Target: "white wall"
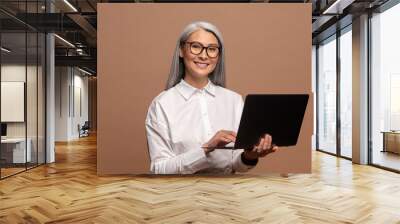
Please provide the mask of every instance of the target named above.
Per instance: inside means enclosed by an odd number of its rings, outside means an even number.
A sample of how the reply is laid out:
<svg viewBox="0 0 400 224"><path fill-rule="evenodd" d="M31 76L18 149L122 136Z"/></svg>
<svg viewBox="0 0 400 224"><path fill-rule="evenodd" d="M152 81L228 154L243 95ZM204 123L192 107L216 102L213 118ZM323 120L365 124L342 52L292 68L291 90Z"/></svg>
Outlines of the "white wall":
<svg viewBox="0 0 400 224"><path fill-rule="evenodd" d="M7 138L24 138L25 134L30 141L31 154L33 162L36 162L36 158L38 158L40 163L44 163L45 155L44 157L45 144L44 133L45 135L44 125L45 127L44 107L45 94L44 76L41 65L40 67L35 66L22 64L12 63L14 64L3 64L1 67L1 82L22 82L26 83L26 108L24 105L22 109L27 116L27 120L22 122L7 122ZM6 110L12 110L9 108L5 108L1 108L2 112ZM7 111L12 113L14 111Z"/></svg>
<svg viewBox="0 0 400 224"><path fill-rule="evenodd" d="M26 82L25 77L26 73L26 69L25 64L23 65L13 64L10 64L6 65L2 65L1 68L1 81L11 81ZM23 122L10 122L12 123L7 123L7 136L10 137L25 137L25 123ZM28 66L28 70L28 74L32 74L33 73L29 71L33 69L33 67L32 66ZM6 108L1 108L1 110L6 110Z"/></svg>
<svg viewBox="0 0 400 224"><path fill-rule="evenodd" d="M69 68L65 67L56 67L55 70L55 141L67 141L69 137L68 138L69 123L68 125L69 109L69 104L68 102L69 98L68 91L70 81Z"/></svg>
<svg viewBox="0 0 400 224"><path fill-rule="evenodd" d="M18 81L19 82L26 82L25 77L27 74L30 87L31 85L36 86L36 79L30 76L36 76L36 66L29 66L25 67L25 65L11 64L6 65L1 65L1 81L8 82ZM27 112L28 128L28 138L31 133L36 133L36 120L37 118L36 113L32 113L32 111L36 111L37 104L36 103L36 88L27 88L27 106L30 107ZM7 137L25 137L25 130L26 122L7 122ZM2 110L6 110L8 108L1 108Z"/></svg>
<svg viewBox="0 0 400 224"><path fill-rule="evenodd" d="M74 103L74 107L72 111L76 111L73 113L72 126L72 131L71 133L74 138L78 137L79 133L77 128L78 124L83 125L85 121L88 121L88 76L82 77L80 72L77 76L75 72L74 79L74 98L75 102Z"/></svg>
<svg viewBox="0 0 400 224"><path fill-rule="evenodd" d="M56 141L67 141L79 138L78 128L78 124L83 125L88 119L88 77L75 68L69 67L56 67L55 100L55 121L56 125L55 138Z"/></svg>

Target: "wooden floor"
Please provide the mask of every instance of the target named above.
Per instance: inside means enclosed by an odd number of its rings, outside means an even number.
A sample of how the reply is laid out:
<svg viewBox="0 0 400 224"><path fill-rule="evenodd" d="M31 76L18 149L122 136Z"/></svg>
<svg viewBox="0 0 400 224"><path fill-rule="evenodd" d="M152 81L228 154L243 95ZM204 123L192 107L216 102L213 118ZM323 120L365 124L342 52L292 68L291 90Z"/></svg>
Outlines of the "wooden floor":
<svg viewBox="0 0 400 224"><path fill-rule="evenodd" d="M5 177L21 172L26 170L26 168L0 168L1 170L1 176L2 178Z"/></svg>
<svg viewBox="0 0 400 224"><path fill-rule="evenodd" d="M124 176L102 177L96 176L96 149L95 136L80 141L57 145L56 155L57 163L37 168L0 181L0 223L179 223L211 223L215 224L236 223L374 223L400 223L400 175L368 166L351 165L351 162L318 152L313 153L313 174L290 175L287 179L276 175L254 176L245 175L221 177L176 177Z"/></svg>

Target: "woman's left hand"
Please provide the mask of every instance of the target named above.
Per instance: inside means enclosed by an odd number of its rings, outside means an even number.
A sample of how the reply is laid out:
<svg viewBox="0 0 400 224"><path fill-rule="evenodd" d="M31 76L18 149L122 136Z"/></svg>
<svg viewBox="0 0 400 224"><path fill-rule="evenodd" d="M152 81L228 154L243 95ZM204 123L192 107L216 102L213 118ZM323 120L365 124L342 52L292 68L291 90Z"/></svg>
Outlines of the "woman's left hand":
<svg viewBox="0 0 400 224"><path fill-rule="evenodd" d="M254 160L260 157L265 157L265 156L278 150L278 146L272 144L272 139L271 135L267 134L265 134L264 137L261 138L259 144L253 147L253 149L249 149L244 151L244 155L246 159L250 160Z"/></svg>

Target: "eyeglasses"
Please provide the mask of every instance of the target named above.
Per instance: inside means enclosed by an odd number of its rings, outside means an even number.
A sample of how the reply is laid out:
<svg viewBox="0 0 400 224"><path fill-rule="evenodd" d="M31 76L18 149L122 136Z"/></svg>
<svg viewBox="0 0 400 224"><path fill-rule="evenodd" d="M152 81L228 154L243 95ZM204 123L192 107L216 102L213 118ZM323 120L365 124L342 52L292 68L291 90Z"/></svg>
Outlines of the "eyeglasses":
<svg viewBox="0 0 400 224"><path fill-rule="evenodd" d="M214 58L218 57L220 49L219 46L213 46L213 45L205 47L201 43L197 42L185 42L183 43L189 44L190 48L190 52L195 55L199 55L204 51L202 50L206 49L206 54L207 52L208 57L213 58Z"/></svg>

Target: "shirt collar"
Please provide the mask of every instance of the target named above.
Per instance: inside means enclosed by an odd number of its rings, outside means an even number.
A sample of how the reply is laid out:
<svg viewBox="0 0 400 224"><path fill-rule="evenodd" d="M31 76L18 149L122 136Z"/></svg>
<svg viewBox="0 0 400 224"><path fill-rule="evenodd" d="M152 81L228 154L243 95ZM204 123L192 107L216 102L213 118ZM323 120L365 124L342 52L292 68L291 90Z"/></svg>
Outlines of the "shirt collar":
<svg viewBox="0 0 400 224"><path fill-rule="evenodd" d="M200 91L200 89L198 89L192 86L188 83L182 79L181 79L180 83L177 84L177 89L183 97L187 100L197 91ZM203 89L212 96L215 96L215 86L209 79L207 84Z"/></svg>

